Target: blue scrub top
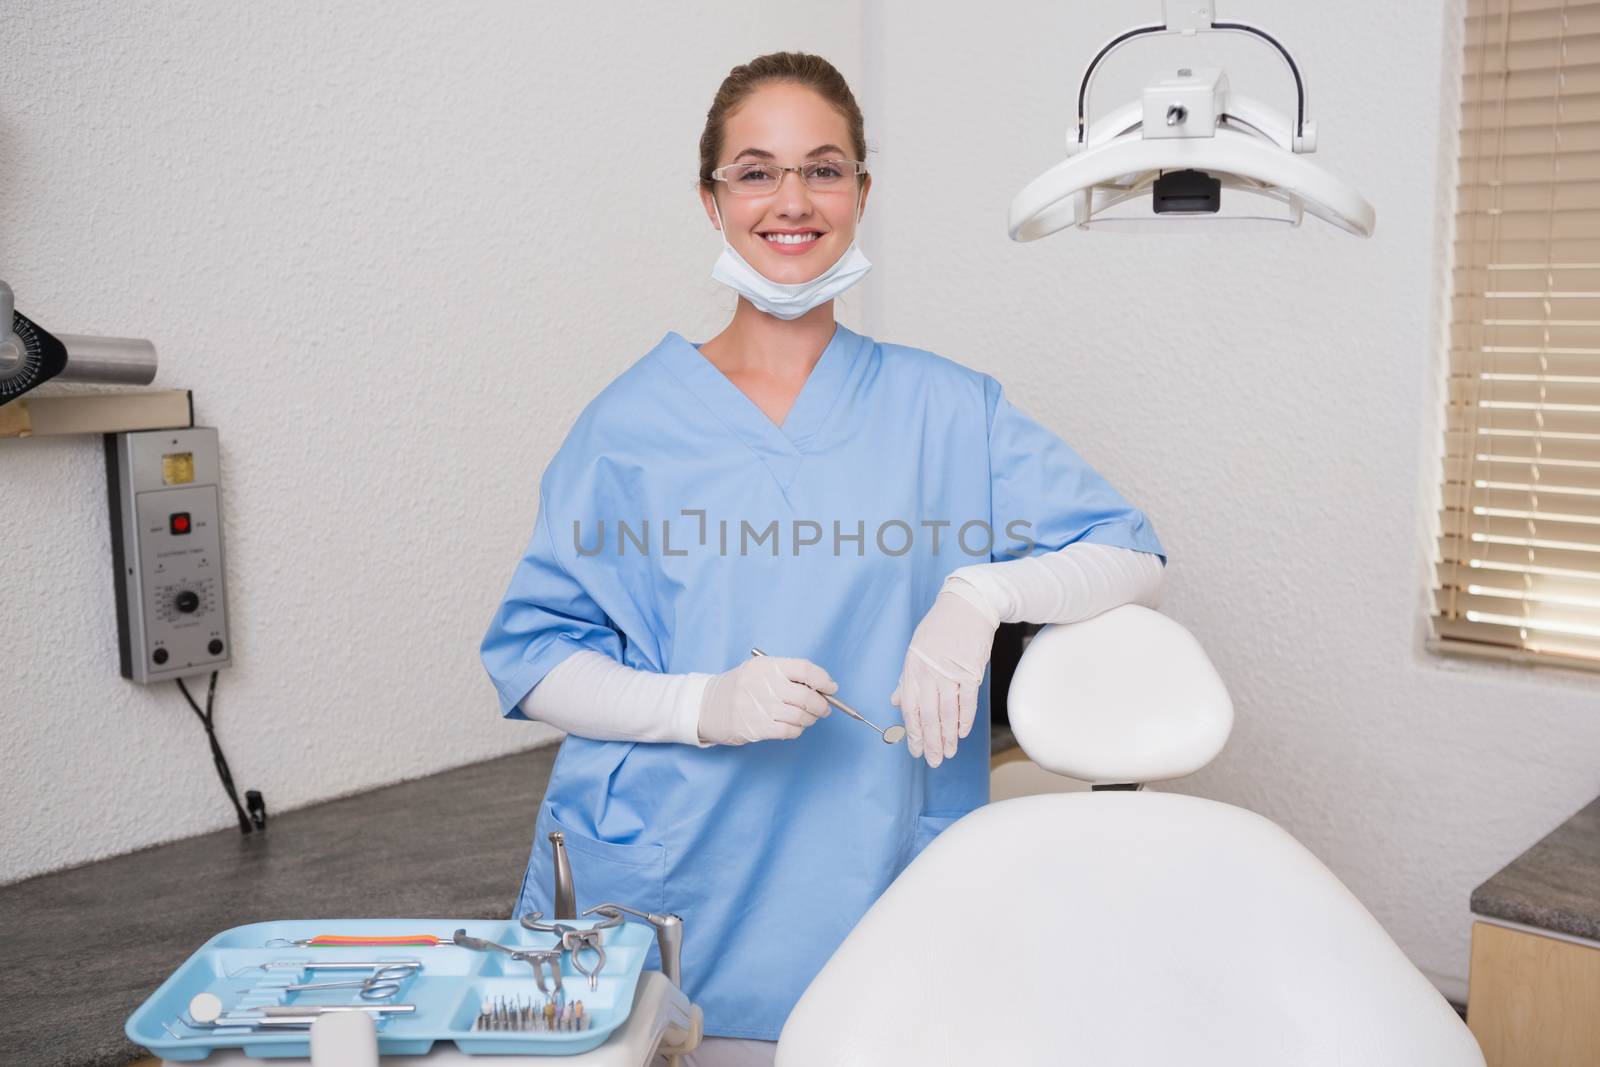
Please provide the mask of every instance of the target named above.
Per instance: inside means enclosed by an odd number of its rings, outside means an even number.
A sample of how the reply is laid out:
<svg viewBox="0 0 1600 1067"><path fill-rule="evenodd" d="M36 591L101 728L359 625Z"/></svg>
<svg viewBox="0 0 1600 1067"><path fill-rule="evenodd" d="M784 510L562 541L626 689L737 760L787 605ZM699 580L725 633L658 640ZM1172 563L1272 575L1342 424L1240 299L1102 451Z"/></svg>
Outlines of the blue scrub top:
<svg viewBox="0 0 1600 1067"><path fill-rule="evenodd" d="M690 343L674 332L607 386L584 410L543 476L533 538L481 646L505 716L523 719L518 704L549 671L578 649L593 649L635 669L671 673L728 671L759 647L771 655L811 659L838 681L840 697L882 725L900 720L890 702L911 636L949 571L1087 540L1165 555L1149 522L1056 435L1010 404L995 379L925 351L877 342L839 325L780 428ZM516 912L552 912L553 876L546 834L559 828L569 848L580 909L609 900L684 918L683 982L713 1035L775 1040L794 1002L859 918L935 833L989 798L989 693L984 681L975 726L954 757L934 770L844 715L830 715L797 738L734 747L564 739L541 810Z"/></svg>

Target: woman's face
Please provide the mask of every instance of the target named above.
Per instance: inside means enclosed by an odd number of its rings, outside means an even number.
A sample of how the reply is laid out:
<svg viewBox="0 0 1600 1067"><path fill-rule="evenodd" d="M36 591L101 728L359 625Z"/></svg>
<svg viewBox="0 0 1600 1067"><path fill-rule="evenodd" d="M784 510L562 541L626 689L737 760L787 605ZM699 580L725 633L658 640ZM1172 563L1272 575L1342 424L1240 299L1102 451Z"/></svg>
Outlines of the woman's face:
<svg viewBox="0 0 1600 1067"><path fill-rule="evenodd" d="M767 278L778 283L799 283L814 279L840 259L854 238L858 206L857 180L850 179L839 190L817 191L808 188L798 172L786 172L777 191L759 195L732 193L725 182L712 182L727 241L746 261ZM809 88L778 82L759 88L726 117L724 143L717 167L744 162L771 162L781 165L799 165L813 158L855 159L846 121L825 99ZM711 192L700 190L707 215L716 224ZM770 235L805 234L800 243L776 243ZM865 176L858 190L863 211L871 178Z"/></svg>

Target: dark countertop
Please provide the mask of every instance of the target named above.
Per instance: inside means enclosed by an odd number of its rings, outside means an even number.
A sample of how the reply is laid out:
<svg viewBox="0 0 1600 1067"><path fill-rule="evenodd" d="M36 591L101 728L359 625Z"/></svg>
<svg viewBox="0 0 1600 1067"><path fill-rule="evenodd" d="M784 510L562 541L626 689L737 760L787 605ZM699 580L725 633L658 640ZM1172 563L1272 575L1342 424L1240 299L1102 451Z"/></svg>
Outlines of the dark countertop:
<svg viewBox="0 0 1600 1067"><path fill-rule="evenodd" d="M557 748L549 746L270 817L268 832L244 836L232 828L45 875L0 888L0 929L4 929L6 966L0 969L0 1064L33 1067L120 1067L147 1054L123 1035L125 1019L208 937L229 927L269 919L329 917L508 918L520 884L537 814Z"/></svg>
<svg viewBox="0 0 1600 1067"><path fill-rule="evenodd" d="M0 887L0 929L5 931L4 967L0 967L0 1064L34 1067L122 1067L148 1054L122 1034L126 1018L211 935L233 926L277 919L388 916L415 918L508 918L520 885L537 813L558 747L552 745L270 817L268 832L245 836L230 828ZM997 724L992 733L991 752L1016 747L1009 728Z"/></svg>
<svg viewBox="0 0 1600 1067"><path fill-rule="evenodd" d="M1473 891L1470 908L1476 915L1518 923L1600 942L1600 798L1596 799Z"/></svg>

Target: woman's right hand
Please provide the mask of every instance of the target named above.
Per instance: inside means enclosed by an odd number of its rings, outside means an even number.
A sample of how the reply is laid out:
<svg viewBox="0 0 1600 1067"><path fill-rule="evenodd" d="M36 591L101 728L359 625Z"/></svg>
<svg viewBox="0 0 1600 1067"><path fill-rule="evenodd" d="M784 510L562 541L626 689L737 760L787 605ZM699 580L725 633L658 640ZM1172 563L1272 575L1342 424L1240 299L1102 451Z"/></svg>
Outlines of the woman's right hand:
<svg viewBox="0 0 1600 1067"><path fill-rule="evenodd" d="M797 738L806 727L829 714L830 708L819 693L836 693L837 685L822 667L803 659L759 655L711 679L706 688L699 715L698 734L702 744L740 745L754 741Z"/></svg>

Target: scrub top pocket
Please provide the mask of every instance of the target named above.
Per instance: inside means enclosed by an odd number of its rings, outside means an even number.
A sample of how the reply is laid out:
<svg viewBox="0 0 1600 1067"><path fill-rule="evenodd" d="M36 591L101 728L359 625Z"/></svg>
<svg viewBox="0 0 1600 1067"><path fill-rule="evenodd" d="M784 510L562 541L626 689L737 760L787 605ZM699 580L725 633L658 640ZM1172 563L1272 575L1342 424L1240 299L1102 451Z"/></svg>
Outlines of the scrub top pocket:
<svg viewBox="0 0 1600 1067"><path fill-rule="evenodd" d="M542 804L531 855L517 905L517 917L538 909L549 919L553 914L554 866L548 834L554 829L562 832L572 872L578 911L603 903L620 903L641 911L664 912L666 851L662 844L622 844L599 840L567 824L557 816L553 805L547 801Z"/></svg>

